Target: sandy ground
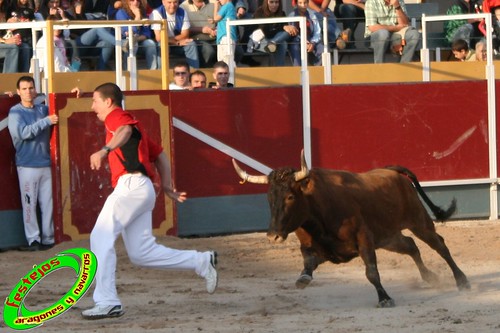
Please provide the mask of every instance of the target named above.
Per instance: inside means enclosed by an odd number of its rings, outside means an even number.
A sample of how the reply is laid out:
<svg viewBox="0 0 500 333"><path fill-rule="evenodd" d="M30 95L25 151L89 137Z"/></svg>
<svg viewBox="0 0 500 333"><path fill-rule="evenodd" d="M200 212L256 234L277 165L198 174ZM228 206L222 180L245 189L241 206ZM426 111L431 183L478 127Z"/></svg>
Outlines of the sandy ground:
<svg viewBox="0 0 500 333"><path fill-rule="evenodd" d="M206 294L204 281L192 272L164 271L142 269L130 264L120 240L117 244L118 258L117 284L126 313L122 318L87 321L80 318L80 311L93 305L90 292L69 311L37 328L41 332L295 332L500 332L500 221L469 221L437 224L438 232L444 237L454 258L470 280L471 291L459 292L448 267L442 259L426 245L418 242L425 264L440 276L440 286L430 286L421 281L417 269L410 258L381 250L377 252L382 283L396 303L396 308L376 309L377 299L375 290L365 277L363 264L359 258L342 265L324 264L319 267L310 286L303 290L295 289L295 282L303 266L297 239L292 234L285 244L270 245L264 233L193 239L180 239L172 237L160 237L158 241L171 247L202 250L215 249L219 255L219 287L214 295ZM58 252L73 247L88 247L88 241L62 243L47 252L27 253L12 251L0 253L1 261L0 296L3 300L19 280L31 267L53 256ZM31 292L26 300L32 310L44 308L62 296L74 282L74 276L66 269L53 272ZM12 332L1 321L0 332Z"/></svg>

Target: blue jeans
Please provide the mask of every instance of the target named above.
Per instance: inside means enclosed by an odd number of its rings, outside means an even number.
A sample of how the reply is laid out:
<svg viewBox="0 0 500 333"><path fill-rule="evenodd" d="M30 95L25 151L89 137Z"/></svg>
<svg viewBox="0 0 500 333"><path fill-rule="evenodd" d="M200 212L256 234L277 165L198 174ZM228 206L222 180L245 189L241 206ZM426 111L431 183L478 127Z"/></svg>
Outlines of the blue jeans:
<svg viewBox="0 0 500 333"><path fill-rule="evenodd" d="M86 46L95 46L98 50L102 50L99 53L99 60L97 66L97 70L105 70L107 62L111 59L114 50L114 46L120 43L116 42L115 36L108 29L104 28L92 28L81 35L77 38L76 42L79 48Z"/></svg>
<svg viewBox="0 0 500 333"><path fill-rule="evenodd" d="M19 47L15 44L0 44L0 58L4 58L3 73L14 73L18 72Z"/></svg>
<svg viewBox="0 0 500 333"><path fill-rule="evenodd" d="M328 39L329 43L335 43L337 39L341 32L341 31L336 22L336 18L333 12L329 9L327 9L326 13L328 14L327 23L328 35ZM323 18L324 18L323 14L322 14L318 12L314 12L318 20L321 27L323 27Z"/></svg>
<svg viewBox="0 0 500 333"><path fill-rule="evenodd" d="M372 33L369 38L370 40L370 46L374 51L374 63L384 63L384 56L389 47L395 44L401 43L401 39L399 35L392 33L384 29L382 29ZM411 28L407 30L405 35L406 45L404 48L403 53L400 60L401 63L411 62L413 60L414 54L420 42L420 33L415 29Z"/></svg>
<svg viewBox="0 0 500 333"><path fill-rule="evenodd" d="M200 64L198 51L198 47L195 41L193 41L188 44L184 46L171 46L169 47L169 51L172 55L173 54L186 57L186 62L189 64L190 68L196 68L196 69L200 68Z"/></svg>
<svg viewBox="0 0 500 333"><path fill-rule="evenodd" d="M31 43L27 43L23 42L19 47L19 51L18 60L19 61L18 68L19 72L24 73L28 73L30 68L31 63L31 59L33 55L33 51Z"/></svg>
<svg viewBox="0 0 500 333"><path fill-rule="evenodd" d="M135 51L136 54L142 54L145 56L146 60L146 65L148 69L153 70L157 69L161 66L158 65L157 48L157 43L151 39L148 39L138 42L138 46L139 46ZM128 57L128 53L124 53L126 54L124 55Z"/></svg>
<svg viewBox="0 0 500 333"><path fill-rule="evenodd" d="M292 60L294 66L301 66L300 42L300 37L296 35L292 40L289 45L289 49L291 54ZM320 42L315 45L313 52L308 52L308 59L310 59L313 65L322 65L322 54L324 50L324 46L322 42Z"/></svg>
<svg viewBox="0 0 500 333"><path fill-rule="evenodd" d="M344 30L350 28L352 32L351 37L351 41L355 40L354 39L354 32L356 27L358 23L363 23L362 20L365 16L364 14L364 10L354 5L350 4L340 4L339 9L339 16L342 20Z"/></svg>
<svg viewBox="0 0 500 333"><path fill-rule="evenodd" d="M273 54L274 60L274 64L277 66L285 66L285 61L287 46L287 41L291 39L291 36L285 31L280 31L273 37L269 39L264 38L259 45L258 51L265 52L265 47L269 44L267 43L272 43L276 44L276 50Z"/></svg>

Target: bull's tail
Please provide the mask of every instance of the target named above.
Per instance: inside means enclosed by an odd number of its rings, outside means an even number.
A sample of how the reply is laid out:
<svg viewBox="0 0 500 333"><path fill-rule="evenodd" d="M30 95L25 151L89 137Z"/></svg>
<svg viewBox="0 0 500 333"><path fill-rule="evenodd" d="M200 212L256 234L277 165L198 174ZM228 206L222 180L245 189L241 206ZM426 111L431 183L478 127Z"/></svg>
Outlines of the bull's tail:
<svg viewBox="0 0 500 333"><path fill-rule="evenodd" d="M415 174L408 169L404 167L400 166L387 166L386 168L397 172L405 176L411 180L415 188L423 200L428 206L434 214L437 221L445 221L451 217L454 213L456 209L456 198L453 199L450 205L447 210L435 205L430 199L424 191L421 186Z"/></svg>

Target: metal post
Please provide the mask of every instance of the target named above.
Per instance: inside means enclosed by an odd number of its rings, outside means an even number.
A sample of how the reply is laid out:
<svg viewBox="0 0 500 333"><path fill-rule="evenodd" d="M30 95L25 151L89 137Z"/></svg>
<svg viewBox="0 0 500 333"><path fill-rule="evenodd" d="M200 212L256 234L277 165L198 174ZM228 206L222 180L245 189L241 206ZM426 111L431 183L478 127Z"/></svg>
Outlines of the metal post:
<svg viewBox="0 0 500 333"><path fill-rule="evenodd" d="M300 21L301 47L301 79L303 106L303 136L305 159L307 163L310 168L312 167L311 148L311 128L310 105L310 85L308 68L307 61L307 51L306 47L307 43L307 37L306 18L302 16Z"/></svg>
<svg viewBox="0 0 500 333"><path fill-rule="evenodd" d="M328 32L328 24L327 17L323 17L323 36L324 50L322 54L322 63L324 70L324 83L327 84L332 84L331 60L331 56L329 51Z"/></svg>

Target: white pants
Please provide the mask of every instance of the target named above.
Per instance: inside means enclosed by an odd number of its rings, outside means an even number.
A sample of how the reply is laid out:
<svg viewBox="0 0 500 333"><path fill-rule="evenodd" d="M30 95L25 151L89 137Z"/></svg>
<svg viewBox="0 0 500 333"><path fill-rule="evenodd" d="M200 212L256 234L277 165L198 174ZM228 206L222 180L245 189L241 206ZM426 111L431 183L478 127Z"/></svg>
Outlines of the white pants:
<svg viewBox="0 0 500 333"><path fill-rule="evenodd" d="M233 40L228 38L227 36L221 38L219 45L218 43L217 46L217 60L220 61L224 61L229 67L234 62L235 48L235 44ZM229 47L231 50L231 56L228 55ZM229 40L229 44L228 46L228 42Z"/></svg>
<svg viewBox="0 0 500 333"><path fill-rule="evenodd" d="M96 305L121 305L117 292L115 283L116 255L114 244L117 238L121 234L129 257L132 263L141 266L160 269L171 269L194 270L196 274L203 277L207 274L210 263L210 252L203 253L192 250L175 250L156 243L156 239L152 234L152 212L156 198L154 188L150 179L142 174L127 174L120 177L114 190L107 199L98 217L96 224L92 230L90 239L91 249L97 257L98 265L95 290L93 297Z"/></svg>
<svg viewBox="0 0 500 333"><path fill-rule="evenodd" d="M23 167L17 167L20 188L25 234L29 246L34 241L48 245L54 243L53 208L52 189L52 180L50 167L37 168ZM41 210L41 220L42 231L41 236L37 216L37 206L38 202Z"/></svg>

